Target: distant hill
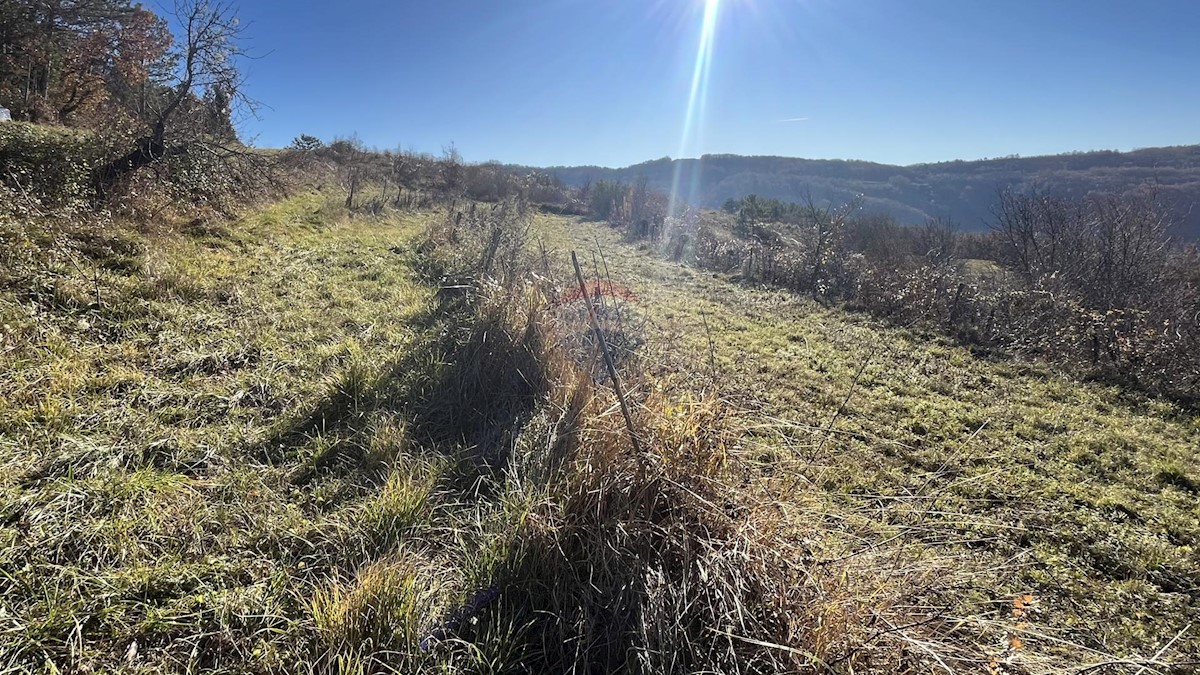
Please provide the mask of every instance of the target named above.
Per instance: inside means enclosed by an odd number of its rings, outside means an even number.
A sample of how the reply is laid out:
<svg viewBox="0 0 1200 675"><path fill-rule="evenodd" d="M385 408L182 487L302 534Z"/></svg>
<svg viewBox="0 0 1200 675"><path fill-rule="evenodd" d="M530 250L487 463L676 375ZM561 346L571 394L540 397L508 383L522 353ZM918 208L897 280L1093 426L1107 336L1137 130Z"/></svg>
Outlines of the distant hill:
<svg viewBox="0 0 1200 675"><path fill-rule="evenodd" d="M1139 149L1131 152L1099 151L1035 157L1019 157L897 166L860 161L820 160L765 156L707 155L699 159L677 160L666 158L617 169L590 166L549 168L565 183L576 186L603 179L631 182L644 175L653 187L667 192L678 167L682 185L691 185L694 173L698 172L698 200L702 206L717 207L729 199L753 194L797 202L809 193L818 201L846 202L861 194L864 211L888 213L903 223L920 223L931 217L950 217L968 231L986 229L998 189L1008 186L1020 188L1037 185L1057 193L1080 197L1090 192L1123 193L1148 184L1158 184L1164 199L1177 215L1179 237L1200 241L1200 208L1193 208L1200 200L1200 145Z"/></svg>

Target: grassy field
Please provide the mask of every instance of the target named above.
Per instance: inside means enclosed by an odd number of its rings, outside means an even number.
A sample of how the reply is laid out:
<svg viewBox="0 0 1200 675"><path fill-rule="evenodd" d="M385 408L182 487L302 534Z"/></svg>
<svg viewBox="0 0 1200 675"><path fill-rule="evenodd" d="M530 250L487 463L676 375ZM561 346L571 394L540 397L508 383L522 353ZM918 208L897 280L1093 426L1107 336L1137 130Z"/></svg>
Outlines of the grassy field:
<svg viewBox="0 0 1200 675"><path fill-rule="evenodd" d="M1186 672L1198 651L1200 426L1195 413L1105 387L1065 380L1036 365L979 357L945 342L669 262L602 226L554 216L536 216L521 273L471 279L451 275L454 259L479 257L474 243L449 236L431 253L424 232L455 220L434 211L352 217L324 195L300 195L233 223L190 222L162 229L4 224L0 295L0 672L687 672L699 665L726 672L1111 672ZM629 288L621 367L646 453L635 453L575 303L564 302L574 283L566 253L574 248L590 271Z"/></svg>
<svg viewBox="0 0 1200 675"><path fill-rule="evenodd" d="M102 672L122 665L131 672L280 665L273 645L298 643L305 631L314 632L321 592L334 593L339 572L370 559L372 529L420 504L422 480L373 468L351 472L340 469L339 458L358 452L382 467L406 445L403 424L382 416L354 421L363 433L349 433L332 418L356 415L355 404L379 369L413 344L431 292L413 281L408 264L391 250L421 228L419 216L352 222L322 197L304 195L231 225L186 224L181 234L113 228L55 231L51 225L7 230L8 275L0 302L0 321L4 328L0 377L0 671Z"/></svg>
<svg viewBox="0 0 1200 675"><path fill-rule="evenodd" d="M548 247L602 253L608 274L636 292L651 342L644 356L647 368L665 373L709 374L691 380L739 403L747 412L746 424L763 438L761 467L803 477L802 489L816 489L830 501L831 526L846 529L839 521L849 512L879 525L860 547L870 551L882 542L917 544L977 572L962 585L950 584L937 595L949 611L1002 620L1012 609L1005 600L1033 593L1038 606L1022 638L1027 649L1063 656L1057 667L1095 662L1107 655L1200 654L1200 417L1196 412L1105 386L1069 380L1038 364L978 356L939 337L885 326L867 317L826 307L793 293L748 287L712 273L667 262L645 245L632 245L603 225L550 218L541 229Z"/></svg>

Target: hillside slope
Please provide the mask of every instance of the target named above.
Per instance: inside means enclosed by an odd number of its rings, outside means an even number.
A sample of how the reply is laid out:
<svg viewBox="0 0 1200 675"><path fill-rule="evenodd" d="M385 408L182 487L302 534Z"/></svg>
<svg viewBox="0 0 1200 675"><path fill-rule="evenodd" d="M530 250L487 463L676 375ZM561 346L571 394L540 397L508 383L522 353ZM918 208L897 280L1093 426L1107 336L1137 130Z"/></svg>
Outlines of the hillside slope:
<svg viewBox="0 0 1200 675"><path fill-rule="evenodd" d="M740 402L764 443L760 459L764 470L798 473L803 489L817 489L836 503L832 514L856 513L881 526L877 538L929 549L954 559L967 580L945 600L963 613L990 605L994 620L1003 620L1005 598L1029 592L1041 600L1036 626L1023 639L1037 650L1066 653L1066 659L1088 660L1089 650L1126 656L1159 649L1176 634L1181 653L1200 653L1200 633L1188 628L1200 624L1200 530L1200 416L1176 406L1128 394L1117 388L1072 381L1034 363L983 360L939 337L894 328L785 292L743 286L711 273L664 261L655 251L629 245L605 225L558 219L544 236L559 247L601 252L609 275L635 292L639 314L647 321L646 367L673 373L712 373L690 380ZM829 515L840 527L850 527L843 515ZM864 552L879 544L863 542Z"/></svg>
<svg viewBox="0 0 1200 675"><path fill-rule="evenodd" d="M578 186L594 180L634 181L644 176L654 188L669 192L678 170L681 185L698 185L698 200L702 206L717 207L727 200L753 194L790 201L801 201L810 192L815 199L843 203L860 196L864 210L890 214L902 223L916 224L933 217L950 217L967 230L980 230L989 221L998 188L1040 186L1074 197L1093 191L1122 193L1150 184L1159 185L1164 199L1174 208L1180 224L1179 235L1193 240L1200 237L1200 210L1193 207L1200 199L1200 145L1117 152L1106 151L1023 158L1009 158L901 166L852 161L725 155L707 155L698 160L657 160L619 169L595 167L555 167L548 169L567 184Z"/></svg>
<svg viewBox="0 0 1200 675"><path fill-rule="evenodd" d="M602 225L524 211L518 205L462 204L447 211L347 212L337 197L306 193L232 223L197 221L152 227L55 221L15 223L0 232L0 561L0 672L289 673L604 672L1066 672L1189 672L1199 651L1200 517L1200 425L1194 411L1058 376L1033 364L983 360L939 340L669 262ZM625 311L609 329L632 414L626 426L590 335L569 251ZM455 274L454 261L500 272Z"/></svg>

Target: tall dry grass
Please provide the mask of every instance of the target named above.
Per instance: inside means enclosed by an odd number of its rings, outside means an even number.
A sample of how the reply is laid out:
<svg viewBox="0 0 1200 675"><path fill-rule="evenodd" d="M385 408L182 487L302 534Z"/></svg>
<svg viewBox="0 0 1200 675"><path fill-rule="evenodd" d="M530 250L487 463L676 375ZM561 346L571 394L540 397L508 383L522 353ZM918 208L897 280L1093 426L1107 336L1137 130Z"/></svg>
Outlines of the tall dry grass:
<svg viewBox="0 0 1200 675"><path fill-rule="evenodd" d="M580 315L555 301L568 286L563 263L529 253L527 213L518 202L452 211L414 249L425 278L440 285L444 310L457 317L443 332L441 365L410 399L421 402L414 433L443 442L455 440L474 449L483 492L500 505L500 531L483 528L494 545L462 602L486 596L485 608L472 608L474 623L454 619L427 645L439 663L464 664L458 650L486 639L507 644L496 671L683 673L916 672L941 666L955 672L981 669L1002 653L988 653L976 640L998 628L958 617L930 600L959 580L946 561L896 545L864 546L847 553L830 524L855 517L853 513L831 513L818 495L779 465L768 473L748 459L753 440L742 412L718 395L661 387L630 358L620 374L635 404L631 428L619 412L611 381L593 366L600 352L577 349Z"/></svg>

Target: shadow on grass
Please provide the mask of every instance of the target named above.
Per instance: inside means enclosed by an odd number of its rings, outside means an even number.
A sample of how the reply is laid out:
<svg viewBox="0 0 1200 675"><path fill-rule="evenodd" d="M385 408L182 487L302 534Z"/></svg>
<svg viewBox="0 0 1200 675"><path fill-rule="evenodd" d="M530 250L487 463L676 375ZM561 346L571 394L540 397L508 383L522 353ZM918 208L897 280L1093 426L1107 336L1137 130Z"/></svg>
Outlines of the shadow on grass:
<svg viewBox="0 0 1200 675"><path fill-rule="evenodd" d="M372 421L382 413L403 418L412 447L474 466L477 474L490 476L506 464L512 445L532 415L539 395L551 385L544 363L544 340L532 321L528 329L514 334L504 308L474 307L475 301L463 292L439 292L439 302L412 321L420 336L413 348L380 366L353 357L330 385L328 392L309 409L283 422L274 433L250 450L257 460L271 465L300 464L291 481L303 485L324 474L343 475L377 471L379 458L371 456Z"/></svg>

